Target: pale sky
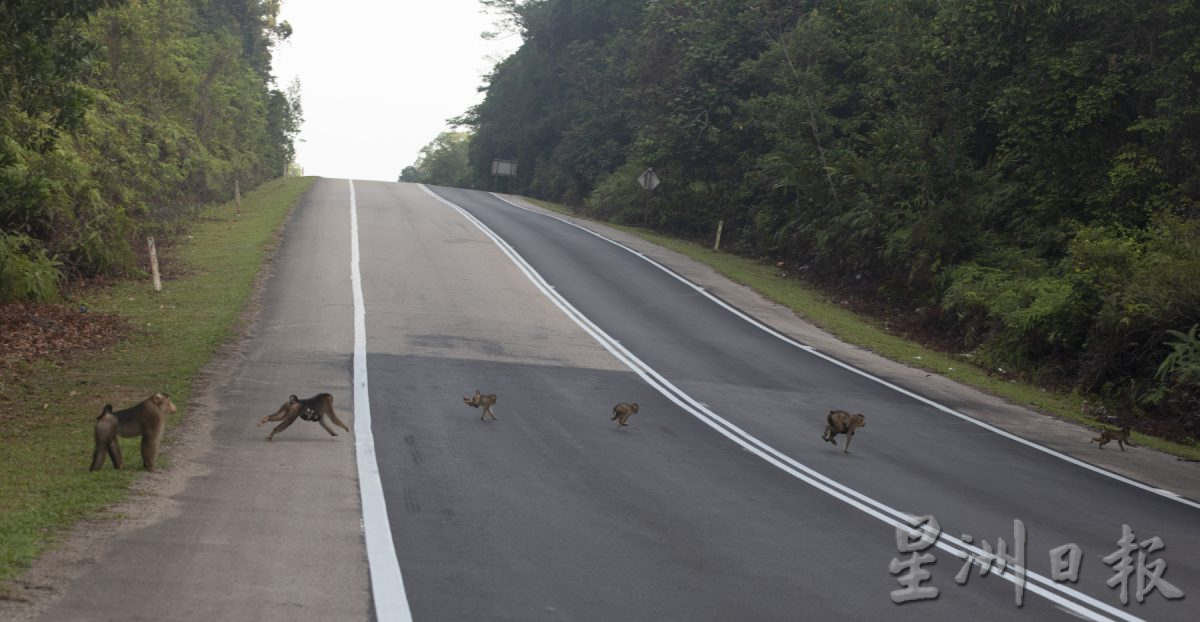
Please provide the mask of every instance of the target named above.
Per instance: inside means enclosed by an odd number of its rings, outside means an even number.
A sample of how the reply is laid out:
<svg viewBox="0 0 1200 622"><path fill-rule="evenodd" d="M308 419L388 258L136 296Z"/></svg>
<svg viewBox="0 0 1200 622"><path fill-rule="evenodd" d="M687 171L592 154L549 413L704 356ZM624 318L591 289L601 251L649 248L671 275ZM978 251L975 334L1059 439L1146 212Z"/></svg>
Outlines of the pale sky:
<svg viewBox="0 0 1200 622"><path fill-rule="evenodd" d="M284 0L280 18L292 24L293 36L274 48L272 69L280 89L286 89L294 76L300 79L304 123L296 144L297 160L306 174L329 177L396 181L402 169L415 161L420 149L449 127L445 120L458 116L483 99L477 89L496 63L520 46L520 37L512 34L499 41L484 41L480 34L493 28L494 17L483 12L478 0Z"/></svg>

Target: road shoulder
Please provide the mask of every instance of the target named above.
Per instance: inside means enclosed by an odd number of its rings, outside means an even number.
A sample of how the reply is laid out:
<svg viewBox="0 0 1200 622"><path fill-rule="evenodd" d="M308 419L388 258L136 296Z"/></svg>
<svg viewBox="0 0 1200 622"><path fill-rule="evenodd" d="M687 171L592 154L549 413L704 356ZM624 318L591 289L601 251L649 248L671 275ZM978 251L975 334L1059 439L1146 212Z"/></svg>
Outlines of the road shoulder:
<svg viewBox="0 0 1200 622"><path fill-rule="evenodd" d="M255 284L240 334L219 350L201 372L179 424L169 431L165 453L169 466L137 477L126 500L79 524L34 563L20 580L24 600L0 601L0 620L152 619L157 620L231 619L288 620L365 619L369 617L369 586L361 527L353 433L331 438L319 426L299 421L271 443L264 441L268 428L257 428L258 417L275 411L291 392L304 397L323 390L333 394L339 416L353 428L346 349L352 341L346 306L305 303L314 287L333 299L348 299L348 194L345 180L318 180L283 227L290 244L281 247ZM304 326L305 340L293 337Z"/></svg>

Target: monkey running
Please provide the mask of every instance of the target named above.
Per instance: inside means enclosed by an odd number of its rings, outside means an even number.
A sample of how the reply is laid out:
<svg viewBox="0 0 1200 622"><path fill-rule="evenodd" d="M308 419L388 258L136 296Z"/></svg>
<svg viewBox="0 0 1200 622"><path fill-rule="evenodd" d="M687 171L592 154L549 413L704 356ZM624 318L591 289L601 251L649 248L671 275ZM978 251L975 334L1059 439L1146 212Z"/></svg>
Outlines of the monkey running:
<svg viewBox="0 0 1200 622"><path fill-rule="evenodd" d="M473 396L463 396L464 404L473 407L482 408L481 421L487 420L490 416L491 421L497 419L492 408L496 404L497 398L495 394L481 394L479 390L476 390Z"/></svg>
<svg viewBox="0 0 1200 622"><path fill-rule="evenodd" d="M865 418L863 414L851 414L843 410L830 410L827 416L827 425L823 434L822 439L827 441L836 446L836 435L843 434L847 437L843 453L847 453L850 442L857 428L865 427Z"/></svg>
<svg viewBox="0 0 1200 622"><path fill-rule="evenodd" d="M609 420L616 420L618 423L618 428L627 426L628 419L634 414L638 412L639 408L638 403L619 403L613 407L613 417Z"/></svg>
<svg viewBox="0 0 1200 622"><path fill-rule="evenodd" d="M1127 426L1118 430L1103 429L1098 437L1092 438L1090 442L1098 442L1099 449L1103 449L1104 445L1115 440L1118 444L1121 450L1124 451L1126 446L1132 447L1136 447L1129 438L1131 432L1129 427Z"/></svg>
<svg viewBox="0 0 1200 622"><path fill-rule="evenodd" d="M334 410L332 394L327 393L320 393L309 398L298 399L296 395L291 395L287 401L283 403L275 413L261 418L257 426L260 427L269 421L283 421L269 433L267 440L272 441L274 435L286 429L298 418L308 421L318 422L331 436L339 436L328 423L329 420L349 433L349 428L338 418Z"/></svg>

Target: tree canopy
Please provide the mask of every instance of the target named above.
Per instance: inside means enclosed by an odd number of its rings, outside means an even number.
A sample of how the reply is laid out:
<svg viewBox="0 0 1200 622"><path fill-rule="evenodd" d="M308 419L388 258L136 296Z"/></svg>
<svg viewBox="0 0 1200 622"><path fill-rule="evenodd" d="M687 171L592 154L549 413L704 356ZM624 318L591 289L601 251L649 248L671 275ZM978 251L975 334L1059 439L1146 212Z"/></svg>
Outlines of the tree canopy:
<svg viewBox="0 0 1200 622"><path fill-rule="evenodd" d="M53 299L65 277L120 273L134 266L134 241L149 233L169 231L185 222L198 205L232 196L234 179L248 187L282 174L291 157L301 118L298 86L280 91L270 74L271 47L292 32L287 22L277 22L278 0L0 0L0 300Z"/></svg>
<svg viewBox="0 0 1200 622"><path fill-rule="evenodd" d="M402 171L399 181L469 188L473 182L472 172L468 165L468 150L470 142L470 133L459 131L449 131L442 133L422 149L416 162Z"/></svg>

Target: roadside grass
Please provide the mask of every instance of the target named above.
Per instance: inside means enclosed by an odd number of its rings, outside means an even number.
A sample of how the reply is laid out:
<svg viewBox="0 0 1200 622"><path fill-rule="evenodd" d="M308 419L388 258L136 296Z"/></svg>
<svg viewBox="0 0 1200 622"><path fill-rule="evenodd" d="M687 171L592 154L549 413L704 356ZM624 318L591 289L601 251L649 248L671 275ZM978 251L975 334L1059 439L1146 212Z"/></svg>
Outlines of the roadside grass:
<svg viewBox="0 0 1200 622"><path fill-rule="evenodd" d="M180 412L168 419L168 431L188 415L188 405L198 371L240 327L239 323L263 264L278 243L278 233L287 214L315 179L311 177L269 181L243 197L240 216L232 203L205 208L186 236L160 255L164 268L162 292L154 292L148 276L82 292L70 304L87 306L90 311L118 314L133 327L126 338L112 346L59 361L38 361L0 370L0 393L9 399L0 403L7 441L5 451L0 453L0 580L14 579L65 530L82 518L100 516L103 508L127 497L129 486L142 471L139 438L121 440L125 469L114 470L109 460L102 471L90 473L93 422L106 402L123 409L158 391L168 392ZM171 465L170 445L159 455L160 468Z"/></svg>
<svg viewBox="0 0 1200 622"><path fill-rule="evenodd" d="M680 253L709 266L731 280L751 288L768 299L788 307L796 314L845 342L867 349L891 360L945 376L995 395L1015 404L1031 407L1060 418L1095 428L1102 425L1083 414L1084 397L1077 393L1050 390L993 374L964 357L933 350L889 332L871 318L857 314L838 305L822 292L796 279L781 276L776 268L757 261L713 250L695 243L665 236L643 228L609 223L604 224ZM1181 444L1136 432L1131 435L1137 444L1185 459L1200 460L1200 446ZM523 196L526 201L552 211L574 217L581 217L565 206Z"/></svg>

